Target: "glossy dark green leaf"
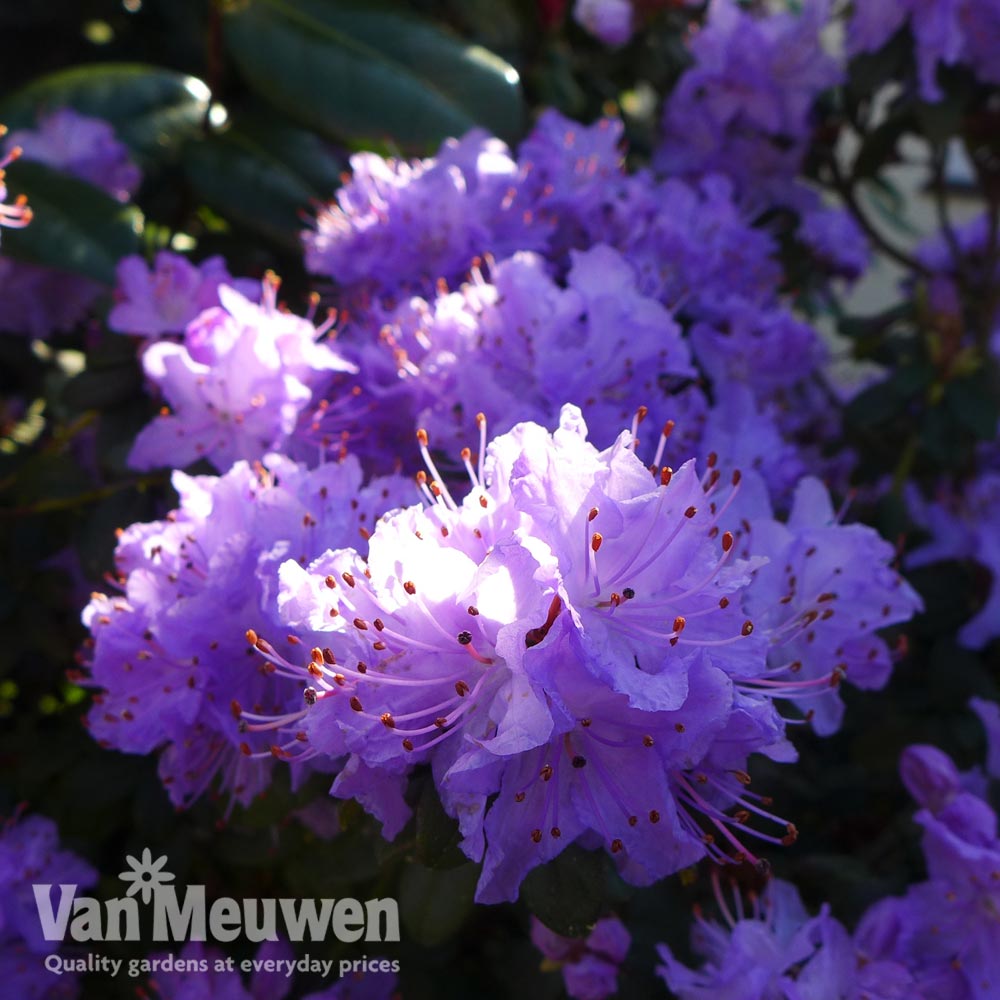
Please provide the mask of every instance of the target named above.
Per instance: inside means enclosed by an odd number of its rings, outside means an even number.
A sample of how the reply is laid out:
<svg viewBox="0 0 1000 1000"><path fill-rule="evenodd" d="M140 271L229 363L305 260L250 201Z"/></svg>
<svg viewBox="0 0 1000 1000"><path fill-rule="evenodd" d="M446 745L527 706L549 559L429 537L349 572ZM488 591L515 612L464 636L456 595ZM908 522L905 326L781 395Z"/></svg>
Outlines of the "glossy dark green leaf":
<svg viewBox="0 0 1000 1000"><path fill-rule="evenodd" d="M442 944L458 932L472 910L475 890L479 873L479 865L468 863L445 871L431 869L417 864L407 865L400 879L399 894L400 914L404 930L409 938L426 947L432 947Z"/></svg>
<svg viewBox="0 0 1000 1000"><path fill-rule="evenodd" d="M881 424L900 412L903 406L900 400L891 390L885 381L860 392L848 405L845 411L846 420L854 426L867 429Z"/></svg>
<svg viewBox="0 0 1000 1000"><path fill-rule="evenodd" d="M529 872L521 887L521 897L532 913L551 929L564 936L573 937L582 936L603 914L609 899L610 864L604 852L588 852L574 844L551 861Z"/></svg>
<svg viewBox="0 0 1000 1000"><path fill-rule="evenodd" d="M341 165L315 134L276 120L256 117L237 121L223 133L187 145L183 153L184 170L198 197L227 218L289 247L298 247L304 215L310 213L314 202L328 199L339 184Z"/></svg>
<svg viewBox="0 0 1000 1000"><path fill-rule="evenodd" d="M11 190L27 196L34 215L31 224L24 229L6 232L3 241L4 253L16 258L76 273L108 285L114 285L116 263L124 256L136 251L143 216L134 205L123 205L101 190L85 182L36 163L19 161L8 170L8 184Z"/></svg>
<svg viewBox="0 0 1000 1000"><path fill-rule="evenodd" d="M469 45L420 20L391 9L319 0L234 0L225 11L224 27L228 48L252 88L294 119L331 137L373 141L388 138L406 149L426 150L449 135L460 135L478 123L504 137L515 138L521 127L522 107L517 74L510 65L484 49Z"/></svg>
<svg viewBox="0 0 1000 1000"><path fill-rule="evenodd" d="M948 407L960 424L982 440L992 440L996 435L1000 411L990 385L988 377L980 373L949 384L945 392L945 400Z"/></svg>
<svg viewBox="0 0 1000 1000"><path fill-rule="evenodd" d="M64 107L107 120L112 124L119 138L146 159L159 159L187 136L197 132L207 112L210 95L207 86L198 78L159 67L134 63L106 63L75 67L37 79L0 102L0 120L11 129L33 126L39 112Z"/></svg>
<svg viewBox="0 0 1000 1000"><path fill-rule="evenodd" d="M429 868L453 868L469 860L459 848L460 835L456 821L445 813L433 784L428 780L423 786L416 808L416 859Z"/></svg>

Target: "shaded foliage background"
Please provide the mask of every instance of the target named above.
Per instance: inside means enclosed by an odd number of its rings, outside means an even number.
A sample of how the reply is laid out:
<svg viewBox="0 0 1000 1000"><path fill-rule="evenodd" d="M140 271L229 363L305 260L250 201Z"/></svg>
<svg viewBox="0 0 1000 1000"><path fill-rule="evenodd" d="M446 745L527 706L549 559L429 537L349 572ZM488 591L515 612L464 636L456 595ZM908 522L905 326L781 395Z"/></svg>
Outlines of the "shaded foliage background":
<svg viewBox="0 0 1000 1000"><path fill-rule="evenodd" d="M28 193L37 215L29 230L4 235L4 252L92 277L111 290L119 257L164 247L225 255L232 274L281 273L287 300L301 303L308 289L297 238L311 204L330 197L353 149L427 155L446 136L479 124L516 143L544 105L589 122L606 109L624 114L632 158L640 164L651 148L658 101L684 66L683 19L666 4L647 4L648 29L623 51L609 52L559 14L559 4L517 0L445 0L353 5L327 0L52 0L47 4L0 5L5 57L0 63L0 120L12 128L30 124L39 109L67 105L110 120L146 171L134 203L123 207L92 187L34 164L10 169L10 189ZM353 804L303 807L324 794L322 776L294 794L280 780L249 811L203 800L187 813L174 813L155 774L156 760L104 752L80 724L88 695L66 678L83 636L78 612L110 567L115 528L161 515L174 501L165 473L138 477L124 466L128 447L151 413L131 343L92 324L40 344L0 335L0 765L0 813L21 804L58 821L65 841L105 873L100 892L115 897L124 854L167 853L179 883L207 883L209 896L394 896L401 901L404 941L384 953L401 957L405 997L558 997L563 987L526 938L530 911L559 932L577 933L610 909L622 915L635 937L620 987L623 998L666 994L653 979L653 942L664 940L684 952L691 904L706 897L707 879L694 870L643 891L622 884L606 857L573 848L527 878L518 906L473 907L476 871L457 850L457 834L426 781L414 781L415 820L392 845L382 841L376 825ZM830 740L800 734L801 762L793 768L756 763L754 779L799 826L799 843L771 857L777 873L798 883L809 903L829 899L840 918L850 923L871 901L922 876L911 806L896 777L899 751L913 741L935 742L967 767L983 758L983 735L965 707L971 694L997 698L998 644L981 655L958 649L953 633L982 603L985 582L972 564L951 563L910 574L929 610L909 628L909 653L884 692L846 691L846 725ZM849 414L863 479L875 482L907 454L906 476L962 467L976 440L995 435L996 415L989 372L944 370L928 350L916 296L893 315L841 323L862 355L891 364L894 381L857 399ZM878 174L906 130L925 128L915 106L863 145L852 180ZM897 492L872 509L859 502L853 513L896 539L910 530ZM969 112L978 98L956 80L954 101L934 126L945 139L977 127ZM87 980L85 998L133 997L134 982ZM361 957L357 948L310 946L313 957ZM830 119L838 128L856 112L849 89ZM144 946L107 944L108 955L142 955ZM314 830L340 829L332 840Z"/></svg>

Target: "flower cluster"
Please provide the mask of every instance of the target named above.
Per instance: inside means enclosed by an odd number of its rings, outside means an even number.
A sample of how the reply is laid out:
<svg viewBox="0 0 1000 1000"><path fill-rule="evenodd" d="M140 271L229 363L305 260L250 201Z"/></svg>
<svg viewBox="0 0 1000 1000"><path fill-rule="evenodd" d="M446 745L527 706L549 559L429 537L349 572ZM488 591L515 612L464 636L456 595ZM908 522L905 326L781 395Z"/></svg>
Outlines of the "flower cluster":
<svg viewBox="0 0 1000 1000"><path fill-rule="evenodd" d="M228 285L217 286L210 294L219 296L220 305L203 311L186 326L182 343L166 339L150 344L143 353L143 368L148 379L163 395L168 405L137 437L128 460L134 468L145 469L166 465L182 467L204 457L222 472L239 460L256 460L271 451L285 448L309 404L318 402L337 374L353 372L356 368L323 339L333 323L331 319L317 327L311 320L277 308L278 281L269 275L263 283L260 302L253 302Z"/></svg>
<svg viewBox="0 0 1000 1000"><path fill-rule="evenodd" d="M37 883L57 886L61 884L88 887L96 884L98 875L85 861L69 851L60 848L57 826L52 820L36 815L29 815L8 820L0 829L0 977L8 995L26 1000L74 1000L78 991L77 977L69 973L55 977L44 968L42 958L55 950L53 944L44 938L38 921L33 885Z"/></svg>
<svg viewBox="0 0 1000 1000"><path fill-rule="evenodd" d="M888 564L893 554L870 528L837 525L821 484L806 480L787 525L772 521L759 479L735 471L725 483L713 457L702 475L691 460L674 471L654 456L653 474L637 456L634 432L626 431L604 452L591 445L580 409L565 405L555 434L525 422L486 446L484 419L478 468L462 453L473 488L456 504L427 451L427 432L418 432L432 479L421 478L429 505L395 512L377 524L366 560L354 549L330 550L306 566L291 559L281 565L278 607L287 627L326 638L303 663L255 630L249 641L283 675L303 683L301 711L275 716L273 753L300 761L349 757L332 794L360 798L391 838L409 817L400 779L417 763L430 764L445 809L458 820L467 855L484 861L477 897L483 903L515 898L523 875L575 841L608 849L626 880L644 885L704 857L758 859L743 840L749 835L777 845L795 838L795 826L769 812L748 786L747 761L756 752L784 761L795 757L776 700L803 705L825 733L837 727L837 685L843 677L876 686L887 678L888 653L874 629L908 618L920 602ZM750 827L751 813L776 832Z"/></svg>
<svg viewBox="0 0 1000 1000"><path fill-rule="evenodd" d="M112 128L106 122L79 114L69 109L61 109L39 117L36 129L24 129L9 133L4 142L4 165L14 156L20 156L63 171L102 189L119 200L125 201L141 182L141 173L132 161L126 147L115 138ZM4 305L0 328L7 332L43 338L54 332L70 330L86 315L101 293L101 287L91 279L35 264L5 258L0 258L0 292ZM22 209L14 217L26 222Z"/></svg>
<svg viewBox="0 0 1000 1000"><path fill-rule="evenodd" d="M1000 83L1000 70L994 57L1000 38L1000 7L995 0L959 0L947 3L927 3L920 0L888 0L877 4L860 4L855 7L848 35L848 49L851 54L880 51L904 26L912 34L917 65L918 88L922 98L928 101L942 100L943 95L938 79L939 67L966 63L983 82Z"/></svg>
<svg viewBox="0 0 1000 1000"><path fill-rule="evenodd" d="M617 917L608 917L597 922L585 939L566 938L553 932L536 918L531 919L531 940L544 957L543 969L561 971L567 995L575 1000L605 1000L616 993L619 970L628 953L632 938L625 927Z"/></svg>
<svg viewBox="0 0 1000 1000"><path fill-rule="evenodd" d="M99 690L87 720L92 735L104 745L132 754L160 751L160 776L175 804L188 805L218 778L223 789L239 802L249 802L270 781L268 764L248 759L239 748L255 737L237 732L232 714L284 712L296 696L274 680L267 664L247 648L242 636L250 625L276 621L277 565L287 557L306 564L330 547L360 543L373 530L379 514L410 497L413 486L397 478L374 480L362 488L360 467L353 457L310 470L278 455L257 464L238 463L222 477L173 475L181 506L163 521L134 525L121 533L115 555L117 595L95 594L83 615L92 636L84 653L85 682Z"/></svg>
<svg viewBox="0 0 1000 1000"><path fill-rule="evenodd" d="M694 971L678 960L667 945L660 945L662 978L681 1000L707 1000L711 997L737 995L746 1000L824 1000L835 998L895 1000L948 997L957 1000L986 1000L996 995L1000 977L996 945L1000 924L1000 843L996 813L985 799L986 781L980 772L961 773L947 754L932 746L916 745L906 748L899 763L902 780L920 808L914 819L923 829L923 848L929 879L912 886L904 896L881 899L865 913L852 937L824 905L819 915L810 918L792 884L772 879L761 897L752 896L749 914L739 893L734 891L732 909L721 893L717 871L712 880L725 925L705 920L698 908L692 944L706 963ZM996 755L1000 718L997 704L976 699L972 706L985 721L990 739L989 775L1000 777Z"/></svg>

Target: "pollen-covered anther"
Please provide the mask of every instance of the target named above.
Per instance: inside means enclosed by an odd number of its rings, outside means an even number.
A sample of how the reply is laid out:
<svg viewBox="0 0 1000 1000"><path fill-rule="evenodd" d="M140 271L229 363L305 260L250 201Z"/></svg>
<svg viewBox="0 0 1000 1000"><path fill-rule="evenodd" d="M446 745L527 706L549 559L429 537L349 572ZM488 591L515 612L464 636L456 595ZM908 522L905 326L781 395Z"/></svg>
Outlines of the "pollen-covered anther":
<svg viewBox="0 0 1000 1000"><path fill-rule="evenodd" d="M650 748L655 745L655 741L653 737L649 734L645 734L642 738L643 747Z"/></svg>
<svg viewBox="0 0 1000 1000"><path fill-rule="evenodd" d="M751 777L746 771L735 769L730 772L744 787L751 785Z"/></svg>
<svg viewBox="0 0 1000 1000"><path fill-rule="evenodd" d="M616 838L611 841L610 848L611 852L614 854L620 853L624 848L622 840L618 838Z"/></svg>
<svg viewBox="0 0 1000 1000"><path fill-rule="evenodd" d="M357 696L352 696L349 703L351 708L356 712L363 712L363 708L362 704L360 700Z"/></svg>
<svg viewBox="0 0 1000 1000"><path fill-rule="evenodd" d="M323 671L320 666L310 661L307 667L307 671L312 677L321 678L323 675Z"/></svg>
<svg viewBox="0 0 1000 1000"><path fill-rule="evenodd" d="M673 474L672 468L668 466L663 466L660 471L660 485L664 487L668 486L672 478Z"/></svg>
<svg viewBox="0 0 1000 1000"><path fill-rule="evenodd" d="M235 699L231 701L231 712L234 718L239 719L242 714L242 708L239 702Z"/></svg>
<svg viewBox="0 0 1000 1000"><path fill-rule="evenodd" d="M734 542L734 535L729 531L725 531L722 537L722 542L721 542L723 551L727 553L732 549Z"/></svg>
<svg viewBox="0 0 1000 1000"><path fill-rule="evenodd" d="M531 831L531 840L536 844L540 843L542 836L542 831L537 828Z"/></svg>
<svg viewBox="0 0 1000 1000"><path fill-rule="evenodd" d="M447 725L448 721L447 717L442 716L434 719L434 725L438 728L443 728Z"/></svg>
<svg viewBox="0 0 1000 1000"><path fill-rule="evenodd" d="M458 634L457 641L464 646L469 646L472 642L472 636L470 632L464 630Z"/></svg>
<svg viewBox="0 0 1000 1000"><path fill-rule="evenodd" d="M395 728L396 723L391 713L385 712L380 717L381 723L387 728L391 729Z"/></svg>
<svg viewBox="0 0 1000 1000"><path fill-rule="evenodd" d="M649 816L649 821L653 824L657 824L660 820L660 813L655 809L649 811L648 818Z"/></svg>
<svg viewBox="0 0 1000 1000"><path fill-rule="evenodd" d="M591 550L596 553L600 548L603 542L603 536L598 532L594 532L591 538Z"/></svg>
<svg viewBox="0 0 1000 1000"><path fill-rule="evenodd" d="M336 665L337 661L333 652L329 647L325 647L322 651L322 661L328 665Z"/></svg>
<svg viewBox="0 0 1000 1000"><path fill-rule="evenodd" d="M403 749L407 752L412 752L414 748L414 744L409 738L405 738L402 742Z"/></svg>
<svg viewBox="0 0 1000 1000"><path fill-rule="evenodd" d="M592 521L598 516L599 512L599 508L595 506L591 508L588 514L588 521Z"/></svg>
<svg viewBox="0 0 1000 1000"><path fill-rule="evenodd" d="M561 838L561 831L559 827L553 826L550 831L551 836L556 839Z"/></svg>
<svg viewBox="0 0 1000 1000"><path fill-rule="evenodd" d="M259 639L257 633L252 629L248 629L245 634L246 640L250 646L257 646Z"/></svg>
<svg viewBox="0 0 1000 1000"><path fill-rule="evenodd" d="M515 793L514 798L515 802L520 803L524 801L525 797L525 792L521 791Z"/></svg>
<svg viewBox="0 0 1000 1000"><path fill-rule="evenodd" d="M429 439L427 431L420 427L416 432L416 437L418 444L422 447L427 447L429 443Z"/></svg>
<svg viewBox="0 0 1000 1000"><path fill-rule="evenodd" d="M686 619L682 616L677 616L673 623L673 632L679 635L686 628Z"/></svg>
<svg viewBox="0 0 1000 1000"><path fill-rule="evenodd" d="M694 518L697 513L697 508L692 505L687 508L684 512L684 516L689 519Z"/></svg>
<svg viewBox="0 0 1000 1000"><path fill-rule="evenodd" d="M726 597L722 597L719 601L719 608L724 609L728 607L730 603L729 599Z"/></svg>
<svg viewBox="0 0 1000 1000"><path fill-rule="evenodd" d="M363 619L357 616L353 621L354 626L358 629L362 631L367 631L369 626L367 622Z"/></svg>
<svg viewBox="0 0 1000 1000"><path fill-rule="evenodd" d="M405 581L403 584L404 591L411 596L416 594L416 589L415 584L411 581Z"/></svg>
<svg viewBox="0 0 1000 1000"><path fill-rule="evenodd" d="M318 646L311 649L310 657L313 662L318 664L323 662L323 651Z"/></svg>
<svg viewBox="0 0 1000 1000"><path fill-rule="evenodd" d="M782 837L782 844L785 846L789 846L797 841L798 837L798 831L795 825L789 822L786 827L787 832L785 836Z"/></svg>
<svg viewBox="0 0 1000 1000"><path fill-rule="evenodd" d="M741 635L745 637L751 635L754 629L753 621L747 620L743 624L741 630Z"/></svg>
<svg viewBox="0 0 1000 1000"><path fill-rule="evenodd" d="M551 765L547 764L542 767L539 775L543 781L549 781L553 775L553 769Z"/></svg>
<svg viewBox="0 0 1000 1000"><path fill-rule="evenodd" d="M471 689L468 683L463 680L460 680L455 683L456 692L461 698L467 695Z"/></svg>
<svg viewBox="0 0 1000 1000"><path fill-rule="evenodd" d="M354 588L356 584L354 576L348 571L344 571L341 575L344 582L348 584L349 587Z"/></svg>

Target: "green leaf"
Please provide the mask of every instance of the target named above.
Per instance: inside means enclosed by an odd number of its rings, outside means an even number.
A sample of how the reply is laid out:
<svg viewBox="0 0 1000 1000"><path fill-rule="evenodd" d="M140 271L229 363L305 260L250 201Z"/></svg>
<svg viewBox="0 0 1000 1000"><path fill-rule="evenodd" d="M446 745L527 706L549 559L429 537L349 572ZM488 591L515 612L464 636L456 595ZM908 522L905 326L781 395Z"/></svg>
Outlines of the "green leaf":
<svg viewBox="0 0 1000 1000"><path fill-rule="evenodd" d="M423 785L416 808L416 830L415 853L416 859L428 868L449 869L463 864L469 861L459 847L460 835L457 822L446 814L432 782L428 780Z"/></svg>
<svg viewBox="0 0 1000 1000"><path fill-rule="evenodd" d="M479 873L479 866L471 862L445 871L435 870L413 863L403 870L399 887L400 916L408 938L425 947L433 947L442 944L457 933L473 909L474 895Z"/></svg>
<svg viewBox="0 0 1000 1000"><path fill-rule="evenodd" d="M3 245L4 253L16 258L76 273L108 285L114 285L116 264L121 258L136 251L143 220L136 206L123 205L101 190L85 182L34 162L18 161L7 170L10 190L27 195L34 216L30 225L4 234Z"/></svg>
<svg viewBox="0 0 1000 1000"><path fill-rule="evenodd" d="M995 439L1000 412L990 386L989 377L982 373L978 373L965 379L949 383L945 392L945 403L960 424L973 433L979 439L985 441Z"/></svg>
<svg viewBox="0 0 1000 1000"><path fill-rule="evenodd" d="M208 110L210 93L204 82L195 77L150 65L127 63L105 63L70 68L35 80L0 102L0 120L11 129L34 126L39 111L70 107L81 113L105 119L111 123L118 137L144 159L161 160L164 152L175 148L185 137L197 133Z"/></svg>
<svg viewBox="0 0 1000 1000"><path fill-rule="evenodd" d="M548 863L529 872L521 887L521 897L534 915L555 932L570 937L582 936L602 916L610 898L608 884L614 874L604 852L588 852L574 844Z"/></svg>
<svg viewBox="0 0 1000 1000"><path fill-rule="evenodd" d="M302 216L316 200L327 200L339 185L341 165L316 135L270 117L257 116L237 121L224 132L186 146L182 157L184 170L197 195L213 209L246 227L291 248L297 248L303 224Z"/></svg>
<svg viewBox="0 0 1000 1000"><path fill-rule="evenodd" d="M887 382L882 382L859 393L848 405L845 411L845 418L851 424L860 428L871 428L881 425L901 411L903 403L891 390Z"/></svg>
<svg viewBox="0 0 1000 1000"><path fill-rule="evenodd" d="M461 135L477 123L511 140L520 134L523 110L516 71L509 64L481 47L471 46L414 17L390 9L321 0L231 0L225 12L224 28L229 50L251 86L278 109L327 136L375 141L388 137L403 148L423 151L450 135Z"/></svg>

